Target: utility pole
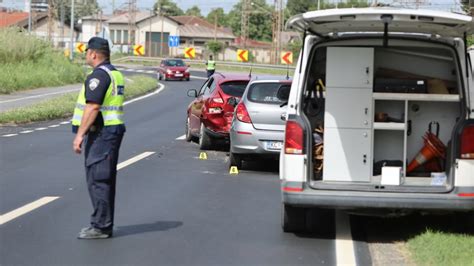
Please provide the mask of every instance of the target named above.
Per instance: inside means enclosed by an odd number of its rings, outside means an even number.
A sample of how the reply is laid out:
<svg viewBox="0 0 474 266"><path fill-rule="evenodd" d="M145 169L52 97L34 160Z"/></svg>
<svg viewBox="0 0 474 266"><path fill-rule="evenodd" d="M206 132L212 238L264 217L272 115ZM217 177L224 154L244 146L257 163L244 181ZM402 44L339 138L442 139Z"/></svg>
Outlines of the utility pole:
<svg viewBox="0 0 474 266"><path fill-rule="evenodd" d="M74 44L74 5L75 0L71 0L71 15L70 32L71 32L70 39L70 58L71 62L73 60Z"/></svg>
<svg viewBox="0 0 474 266"><path fill-rule="evenodd" d="M28 18L28 33L31 34L31 30L32 18L32 10L31 1L33 0L29 0L29 6L28 10L29 8L28 13L29 11Z"/></svg>
<svg viewBox="0 0 474 266"><path fill-rule="evenodd" d="M151 53L152 39L152 23L153 13L153 9L150 9L149 28L149 34L148 47L147 52L149 57L151 57Z"/></svg>
<svg viewBox="0 0 474 266"><path fill-rule="evenodd" d="M129 0L128 5L129 3L128 10L128 16L129 20L128 22L129 26L128 33L128 39L127 42L129 51L132 43L132 34L133 36L135 32L136 14L136 7L137 1L135 0Z"/></svg>
<svg viewBox="0 0 474 266"><path fill-rule="evenodd" d="M48 9L47 32L47 39L50 43L52 41L53 29L53 19L54 5L53 0L48 0Z"/></svg>
<svg viewBox="0 0 474 266"><path fill-rule="evenodd" d="M248 6L249 0L242 0L243 2L242 6L241 25L241 37L243 41L243 47L246 48L246 44L248 35L248 15L249 17Z"/></svg>
<svg viewBox="0 0 474 266"><path fill-rule="evenodd" d="M161 28L160 45L160 57L163 57L163 43L164 33L163 35L164 27L164 19L163 8L164 7L160 6L160 10L161 24Z"/></svg>
<svg viewBox="0 0 474 266"><path fill-rule="evenodd" d="M217 40L217 12L214 12L214 42L218 41Z"/></svg>

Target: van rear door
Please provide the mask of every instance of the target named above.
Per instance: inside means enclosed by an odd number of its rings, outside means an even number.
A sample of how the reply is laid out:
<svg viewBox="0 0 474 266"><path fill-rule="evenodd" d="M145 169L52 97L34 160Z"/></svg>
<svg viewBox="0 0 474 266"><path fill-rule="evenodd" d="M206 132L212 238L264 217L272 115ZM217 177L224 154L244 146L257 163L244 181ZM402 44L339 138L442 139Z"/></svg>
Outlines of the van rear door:
<svg viewBox="0 0 474 266"><path fill-rule="evenodd" d="M438 34L445 37L463 37L464 33L471 34L474 30L472 17L464 15L440 11L412 9L386 8L374 7L376 8L340 9L331 9L307 12L290 18L287 23L287 28L303 31L308 30L314 34L324 36L330 33L353 32L384 32L385 23L388 23L388 32L392 33L396 32L430 34Z"/></svg>

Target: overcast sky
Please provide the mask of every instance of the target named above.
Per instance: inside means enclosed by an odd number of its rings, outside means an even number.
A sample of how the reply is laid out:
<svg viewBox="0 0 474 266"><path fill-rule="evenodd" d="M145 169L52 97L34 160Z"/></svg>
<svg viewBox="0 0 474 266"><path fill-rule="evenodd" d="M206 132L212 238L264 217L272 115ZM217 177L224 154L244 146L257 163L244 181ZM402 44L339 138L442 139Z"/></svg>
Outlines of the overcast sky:
<svg viewBox="0 0 474 266"><path fill-rule="evenodd" d="M228 13L239 0L173 0L184 11L196 4L201 9L201 13L205 15L214 8L222 7ZM459 6L459 0L420 0L418 1L427 3L422 8L444 10L449 11L453 10L458 10ZM25 2L30 0L0 0L0 6L5 6L11 8L24 9L25 5ZM105 13L111 13L112 9L112 0L98 0L100 7L102 7ZM141 9L151 8L156 1L157 0L137 0L137 6ZM115 0L115 8L126 7L128 0ZM415 0L401 0L398 2L415 2ZM268 4L273 4L275 0L267 0ZM378 1L390 3L394 1L380 0ZM329 0L332 2L337 2L337 0Z"/></svg>

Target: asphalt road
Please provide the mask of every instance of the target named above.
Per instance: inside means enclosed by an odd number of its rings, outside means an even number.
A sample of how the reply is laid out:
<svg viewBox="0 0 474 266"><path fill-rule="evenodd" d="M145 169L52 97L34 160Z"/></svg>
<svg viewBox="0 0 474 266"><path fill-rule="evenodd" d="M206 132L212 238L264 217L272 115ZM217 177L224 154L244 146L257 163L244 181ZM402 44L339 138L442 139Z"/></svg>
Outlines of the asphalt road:
<svg viewBox="0 0 474 266"><path fill-rule="evenodd" d="M80 228L87 226L92 209L87 193L83 165L83 157L73 153L70 124L53 121L12 128L0 128L0 136L7 132L12 136L0 138L0 265L336 265L338 256L336 226L329 226L324 233L313 235L283 234L280 225L280 187L278 177L278 164L271 161L255 161L249 165L249 169L234 175L228 174L228 157L226 151L208 151L208 160L200 160L198 145L179 139L184 133L185 109L191 98L187 97L187 89L199 87L205 79L192 78L190 82L162 82L164 89L159 93L127 105L125 109L127 130L122 146L119 163L149 151L151 155L121 168L118 174L115 222L116 230L113 238L104 240L77 240L76 236ZM371 260L367 246L361 237L356 237L354 247L356 264L369 265ZM58 197L45 204L5 222L8 213L45 197ZM195 72L194 76L204 76L204 72ZM126 76L137 71L124 71Z"/></svg>

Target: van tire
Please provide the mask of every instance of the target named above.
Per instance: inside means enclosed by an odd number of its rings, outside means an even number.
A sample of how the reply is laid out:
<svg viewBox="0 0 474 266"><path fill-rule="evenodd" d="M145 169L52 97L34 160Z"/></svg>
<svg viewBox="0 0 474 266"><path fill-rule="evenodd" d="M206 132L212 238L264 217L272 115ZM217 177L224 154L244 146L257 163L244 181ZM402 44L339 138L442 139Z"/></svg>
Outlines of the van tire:
<svg viewBox="0 0 474 266"><path fill-rule="evenodd" d="M290 205L284 204L282 206L282 230L287 233L303 232L306 231L306 209L304 208L298 208Z"/></svg>
<svg viewBox="0 0 474 266"><path fill-rule="evenodd" d="M236 166L238 170L242 169L242 159L240 155L230 152L229 159L230 163L230 167L229 168L233 166Z"/></svg>
<svg viewBox="0 0 474 266"><path fill-rule="evenodd" d="M330 209L315 208L311 208L306 210L306 219L305 223L307 232L319 234L324 234L328 232L331 227L335 224L335 211Z"/></svg>
<svg viewBox="0 0 474 266"><path fill-rule="evenodd" d="M200 129L199 142L199 146L201 150L209 150L212 146L212 140L210 136L205 132L205 127L203 123L201 123Z"/></svg>

